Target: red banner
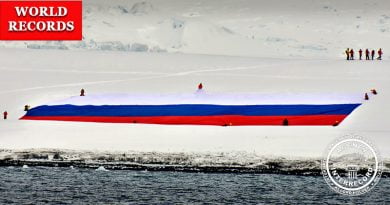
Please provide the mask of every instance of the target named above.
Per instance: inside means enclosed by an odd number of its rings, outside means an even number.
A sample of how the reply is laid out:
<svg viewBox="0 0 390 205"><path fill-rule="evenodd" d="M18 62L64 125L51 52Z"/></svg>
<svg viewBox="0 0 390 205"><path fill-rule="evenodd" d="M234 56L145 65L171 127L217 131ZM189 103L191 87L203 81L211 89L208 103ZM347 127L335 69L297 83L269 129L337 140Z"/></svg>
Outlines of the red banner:
<svg viewBox="0 0 390 205"><path fill-rule="evenodd" d="M82 40L82 0L25 0L0 0L0 40Z"/></svg>

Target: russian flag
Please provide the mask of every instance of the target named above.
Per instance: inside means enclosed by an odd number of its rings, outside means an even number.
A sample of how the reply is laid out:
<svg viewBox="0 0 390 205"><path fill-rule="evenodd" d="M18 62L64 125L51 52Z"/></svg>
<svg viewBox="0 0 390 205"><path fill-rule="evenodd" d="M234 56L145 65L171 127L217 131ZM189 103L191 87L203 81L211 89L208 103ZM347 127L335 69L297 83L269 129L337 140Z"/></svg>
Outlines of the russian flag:
<svg viewBox="0 0 390 205"><path fill-rule="evenodd" d="M79 96L37 107L31 109L20 119L25 120L45 120L91 122L120 123L172 124L233 126L246 125L287 125L312 125L336 125L340 123L351 113L362 104L362 97L358 95L329 95L313 94L309 95L291 94L280 95L270 94L263 95L255 94L209 94L201 91L194 94L118 94Z"/></svg>

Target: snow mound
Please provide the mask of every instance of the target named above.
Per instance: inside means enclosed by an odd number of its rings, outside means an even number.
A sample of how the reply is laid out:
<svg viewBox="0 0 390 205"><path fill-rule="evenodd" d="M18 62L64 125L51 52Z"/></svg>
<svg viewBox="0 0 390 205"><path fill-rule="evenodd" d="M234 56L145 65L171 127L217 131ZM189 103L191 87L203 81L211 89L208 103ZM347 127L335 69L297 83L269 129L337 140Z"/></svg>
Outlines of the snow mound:
<svg viewBox="0 0 390 205"><path fill-rule="evenodd" d="M130 13L134 15L141 16L141 15L145 15L149 14L155 10L153 6L150 2L142 1L143 2L138 2L133 5L129 11L127 11L124 7L120 7L124 13Z"/></svg>
<svg viewBox="0 0 390 205"><path fill-rule="evenodd" d="M104 166L100 166L95 170L98 171L108 171Z"/></svg>

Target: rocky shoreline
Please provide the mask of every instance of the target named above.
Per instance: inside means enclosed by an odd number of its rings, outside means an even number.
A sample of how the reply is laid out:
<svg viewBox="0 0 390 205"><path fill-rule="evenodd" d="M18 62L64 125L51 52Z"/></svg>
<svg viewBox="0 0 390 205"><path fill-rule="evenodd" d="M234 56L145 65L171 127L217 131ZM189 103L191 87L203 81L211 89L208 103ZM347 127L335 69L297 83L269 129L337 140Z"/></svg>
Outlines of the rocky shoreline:
<svg viewBox="0 0 390 205"><path fill-rule="evenodd" d="M233 173L272 174L276 174L306 176L322 176L321 171L321 159L289 159L281 157L270 157L258 156L252 153L170 153L148 152L127 152L123 153L113 152L99 152L85 151L63 150L0 150L0 166L20 166L67 167L93 169L103 167L108 170L127 170L150 171L198 172L207 173ZM390 162L384 161L382 177L390 177Z"/></svg>

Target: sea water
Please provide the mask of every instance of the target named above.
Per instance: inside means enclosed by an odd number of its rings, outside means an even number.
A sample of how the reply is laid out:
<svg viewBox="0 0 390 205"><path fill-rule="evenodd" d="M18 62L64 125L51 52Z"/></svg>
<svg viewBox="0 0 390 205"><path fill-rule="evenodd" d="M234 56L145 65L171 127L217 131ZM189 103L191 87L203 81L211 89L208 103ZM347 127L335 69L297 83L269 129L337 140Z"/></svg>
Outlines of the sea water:
<svg viewBox="0 0 390 205"><path fill-rule="evenodd" d="M367 194L355 197L343 196L330 190L322 177L267 174L246 174L226 173L222 174L202 173L170 172L128 171L114 170L92 169L44 167L31 167L27 168L17 167L0 167L0 204L42 204L46 203L53 204L201 204L205 203L220 204L350 204L390 204L390 178L382 178L378 185Z"/></svg>

